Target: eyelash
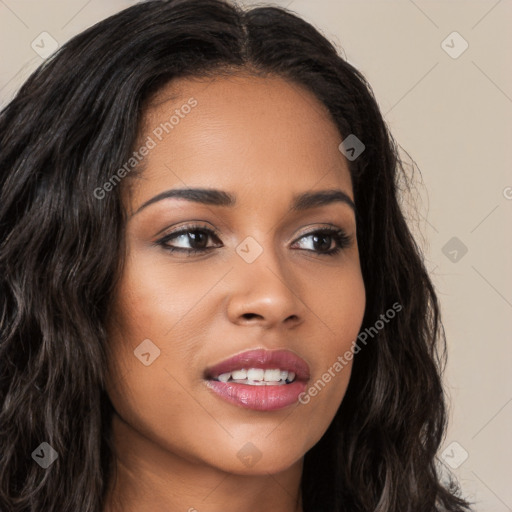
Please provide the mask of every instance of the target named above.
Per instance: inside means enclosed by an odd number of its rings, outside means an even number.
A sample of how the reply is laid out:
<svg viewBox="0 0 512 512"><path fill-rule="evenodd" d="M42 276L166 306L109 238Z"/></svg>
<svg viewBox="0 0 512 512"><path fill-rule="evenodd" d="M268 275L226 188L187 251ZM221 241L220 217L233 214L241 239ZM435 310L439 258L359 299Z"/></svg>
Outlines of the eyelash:
<svg viewBox="0 0 512 512"><path fill-rule="evenodd" d="M217 233L206 226L194 225L190 225L180 230L166 235L154 243L171 252L176 252L185 253L189 256L209 251L217 247L211 247L200 249L188 249L169 246L167 242L182 235L194 232L200 232L207 233L209 237L214 237L218 239ZM343 229L333 228L322 228L303 234L298 240L314 235L321 234L330 236L337 242L337 247L324 252L306 249L306 251L316 253L322 256L329 256L333 257L339 254L341 250L347 248L351 243L353 237L346 234Z"/></svg>

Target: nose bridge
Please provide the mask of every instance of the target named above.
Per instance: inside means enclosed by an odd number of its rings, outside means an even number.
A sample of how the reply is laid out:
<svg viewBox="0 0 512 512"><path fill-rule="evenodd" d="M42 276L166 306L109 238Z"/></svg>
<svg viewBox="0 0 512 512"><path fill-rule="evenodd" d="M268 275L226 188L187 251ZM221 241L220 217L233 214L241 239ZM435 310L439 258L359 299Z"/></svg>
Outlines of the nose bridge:
<svg viewBox="0 0 512 512"><path fill-rule="evenodd" d="M282 253L282 248L276 246L276 241L273 233L269 230L265 231L263 228L257 231L254 231L239 243L235 250L238 256L237 266L241 272L248 274L248 278L256 283L262 279L267 280L277 280L283 287L283 281L290 279L289 272L287 268L284 255Z"/></svg>
<svg viewBox="0 0 512 512"><path fill-rule="evenodd" d="M234 272L231 278L235 279L234 288L230 303L230 313L233 321L255 315L261 320L270 323L281 322L291 317L298 319L303 317L304 306L300 298L291 268L286 264L286 258L275 245L273 237L270 233L260 232L254 236L247 236L236 248L236 260Z"/></svg>

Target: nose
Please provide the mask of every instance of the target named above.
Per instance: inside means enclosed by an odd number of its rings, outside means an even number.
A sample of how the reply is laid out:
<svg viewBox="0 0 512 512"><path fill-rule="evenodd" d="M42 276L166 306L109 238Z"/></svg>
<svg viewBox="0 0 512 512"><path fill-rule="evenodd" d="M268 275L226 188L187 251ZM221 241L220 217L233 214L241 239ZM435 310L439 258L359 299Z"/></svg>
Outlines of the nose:
<svg viewBox="0 0 512 512"><path fill-rule="evenodd" d="M232 323L239 325L257 325L264 329L279 328L295 328L304 321L307 310L306 306L301 295L300 282L294 275L293 270L273 251L267 247L255 261L248 263L241 258L235 263L235 267L230 274L230 295L227 310L228 317Z"/></svg>

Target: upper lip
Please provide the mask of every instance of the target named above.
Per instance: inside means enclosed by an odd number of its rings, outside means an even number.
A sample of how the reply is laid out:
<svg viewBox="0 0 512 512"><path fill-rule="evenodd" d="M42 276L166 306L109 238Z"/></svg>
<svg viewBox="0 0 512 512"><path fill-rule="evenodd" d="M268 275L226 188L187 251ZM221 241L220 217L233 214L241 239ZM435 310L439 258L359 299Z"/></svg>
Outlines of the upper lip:
<svg viewBox="0 0 512 512"><path fill-rule="evenodd" d="M273 369L278 369L295 372L297 380L307 381L310 376L310 370L308 365L305 361L292 351L284 349L277 350L255 349L237 354L205 370L205 378L210 379L216 378L221 374L230 372L244 368Z"/></svg>

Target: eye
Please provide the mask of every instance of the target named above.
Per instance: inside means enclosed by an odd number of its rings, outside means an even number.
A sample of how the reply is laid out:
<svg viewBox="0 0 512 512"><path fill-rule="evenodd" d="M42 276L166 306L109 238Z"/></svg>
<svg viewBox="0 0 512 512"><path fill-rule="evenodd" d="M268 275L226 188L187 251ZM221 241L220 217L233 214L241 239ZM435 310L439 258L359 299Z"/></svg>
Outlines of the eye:
<svg viewBox="0 0 512 512"><path fill-rule="evenodd" d="M302 236L299 240L307 239L310 238L312 242L309 245L314 247L311 249L305 249L317 253L320 255L335 256L343 249L349 247L352 241L352 237L346 234L346 233L343 229L335 228L321 228L323 229L313 231ZM334 243L334 247L332 247L333 241Z"/></svg>
<svg viewBox="0 0 512 512"><path fill-rule="evenodd" d="M175 251L188 254L188 255L207 252L216 247L207 246L208 239L211 237L219 240L215 232L206 226L193 225L191 226L187 226L175 232L166 235L156 242L156 244L171 252ZM169 241L176 241L181 244L189 244L192 248L180 247L176 247L176 244L170 245Z"/></svg>

